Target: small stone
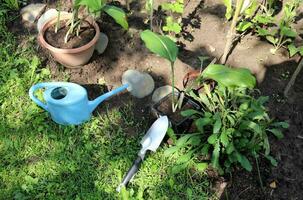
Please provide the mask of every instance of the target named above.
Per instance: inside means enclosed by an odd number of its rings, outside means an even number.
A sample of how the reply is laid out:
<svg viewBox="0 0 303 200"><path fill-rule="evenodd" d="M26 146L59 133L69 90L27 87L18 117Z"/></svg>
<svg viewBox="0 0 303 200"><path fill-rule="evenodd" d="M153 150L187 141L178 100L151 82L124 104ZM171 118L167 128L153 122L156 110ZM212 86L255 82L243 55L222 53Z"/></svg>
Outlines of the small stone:
<svg viewBox="0 0 303 200"><path fill-rule="evenodd" d="M274 180L271 184L270 182L270 186L272 189L276 189L277 187L277 185L275 181Z"/></svg>
<svg viewBox="0 0 303 200"><path fill-rule="evenodd" d="M101 32L100 33L99 39L95 47L95 51L96 49L98 53L98 55L101 55L105 50L108 44L109 40L106 34L105 34Z"/></svg>
<svg viewBox="0 0 303 200"><path fill-rule="evenodd" d="M157 88L154 92L152 96L152 101L155 103L159 102L162 99L169 94L172 93L172 86L168 85L167 85L165 86L164 86ZM176 88L175 91L177 92Z"/></svg>
<svg viewBox="0 0 303 200"><path fill-rule="evenodd" d="M20 13L22 17L22 20L30 23L34 23L41 14L45 9L46 8L46 4L36 3L38 4L30 4L27 6L21 9Z"/></svg>
<svg viewBox="0 0 303 200"><path fill-rule="evenodd" d="M151 94L154 89L155 85L153 78L148 74L146 73L142 73L136 70L128 70L123 74L122 79L122 83L125 84L129 84L128 91L134 96L138 98L143 98Z"/></svg>

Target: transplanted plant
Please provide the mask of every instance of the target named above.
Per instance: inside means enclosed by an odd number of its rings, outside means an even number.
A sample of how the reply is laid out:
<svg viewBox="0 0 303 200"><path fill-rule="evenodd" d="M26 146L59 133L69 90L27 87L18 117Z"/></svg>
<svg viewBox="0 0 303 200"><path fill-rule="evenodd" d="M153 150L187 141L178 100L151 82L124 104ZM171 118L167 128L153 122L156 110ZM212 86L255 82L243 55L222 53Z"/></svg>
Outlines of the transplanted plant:
<svg viewBox="0 0 303 200"><path fill-rule="evenodd" d="M67 23L69 27L69 29L66 34L64 42L67 43L68 39L69 39L70 35L76 35L78 36L80 31L82 22L89 16L93 17L94 18L98 17L103 12L107 13L110 16L119 24L125 29L128 29L128 24L125 13L122 9L115 6L109 5L107 4L106 0L75 0L73 3L72 13L72 17L71 18ZM79 16L79 10L82 6L83 7L87 10L87 15L81 18Z"/></svg>
<svg viewBox="0 0 303 200"><path fill-rule="evenodd" d="M177 108L178 104L175 104L175 88L174 65L177 58L178 52L178 48L174 41L172 41L169 37L160 35L149 30L146 30L141 33L141 38L144 42L147 48L152 52L158 55L163 58L167 59L170 63L171 69L171 73L172 93L172 108L173 112L175 112Z"/></svg>
<svg viewBox="0 0 303 200"><path fill-rule="evenodd" d="M173 2L166 2L161 4L161 8L164 10L169 12L169 14L165 19L165 24L162 28L162 30L166 32L170 37L174 37L181 32L182 29L181 24L182 18L181 14L182 15L184 11L184 1L182 0L177 0Z"/></svg>
<svg viewBox="0 0 303 200"><path fill-rule="evenodd" d="M219 83L212 92L209 85L204 84L204 91L198 94L192 91L188 94L202 105L202 110L189 110L181 112L183 116L191 116L194 121L195 131L189 134L186 134L176 141L176 145L166 150L166 156L178 152L184 152L180 158L178 164L175 168L179 171L185 168L190 164L198 168L204 167L205 170L209 162L221 174L231 171L233 166L239 164L248 171L252 171L252 166L249 160L250 155L257 160L260 155L268 159L274 165L278 165L274 158L270 156L269 133L280 139L284 136L280 129L289 127L286 122L274 122L270 118L264 105L268 98L263 96L256 98L253 97L251 89L255 86L256 80L247 69L234 69L226 67L222 65L209 65L203 72L199 79L202 85L204 80L210 78Z"/></svg>

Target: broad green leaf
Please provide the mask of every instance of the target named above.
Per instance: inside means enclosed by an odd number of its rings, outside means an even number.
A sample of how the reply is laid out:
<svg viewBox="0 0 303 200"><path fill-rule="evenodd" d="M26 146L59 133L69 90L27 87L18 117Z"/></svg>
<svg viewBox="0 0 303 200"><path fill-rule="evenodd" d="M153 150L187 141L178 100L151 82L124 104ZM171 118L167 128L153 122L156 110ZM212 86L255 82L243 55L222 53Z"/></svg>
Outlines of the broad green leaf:
<svg viewBox="0 0 303 200"><path fill-rule="evenodd" d="M252 170L252 166L247 158L243 155L239 153L236 154L237 158L237 159L241 166L248 171L251 171Z"/></svg>
<svg viewBox="0 0 303 200"><path fill-rule="evenodd" d="M117 23L123 27L123 28L127 30L129 26L127 20L126 14L125 13L122 9L115 6L107 5L106 4L103 8L104 11L113 18L116 22Z"/></svg>
<svg viewBox="0 0 303 200"><path fill-rule="evenodd" d="M235 148L232 142L230 143L229 143L226 149L226 153L229 154L233 153L235 150Z"/></svg>
<svg viewBox="0 0 303 200"><path fill-rule="evenodd" d="M207 67L202 73L203 78L208 79L212 79L223 85L227 87L237 87L250 88L254 88L256 84L256 80L255 78L248 69L241 68L235 69L237 68L230 68L223 65L216 64L212 64Z"/></svg>
<svg viewBox="0 0 303 200"><path fill-rule="evenodd" d="M173 146L169 148L164 151L164 156L169 156L173 154L179 150L181 148L178 146Z"/></svg>
<svg viewBox="0 0 303 200"><path fill-rule="evenodd" d="M176 45L171 39L166 36L162 36L153 32L149 30L146 30L141 33L141 38L144 42L147 48L154 53L164 58L165 58L171 62L175 62L178 54L178 49Z"/></svg>
<svg viewBox="0 0 303 200"><path fill-rule="evenodd" d="M79 0L75 1L75 6L85 6L87 8L89 12L93 13L97 13L101 11L102 7L104 6L104 2L103 2L99 0Z"/></svg>
<svg viewBox="0 0 303 200"><path fill-rule="evenodd" d="M242 130L246 130L249 129L259 134L262 134L262 130L261 126L256 123L252 121L242 121L239 128Z"/></svg>
<svg viewBox="0 0 303 200"><path fill-rule="evenodd" d="M270 125L272 125L272 126L285 128L285 129L289 128L289 124L286 122L276 122Z"/></svg>
<svg viewBox="0 0 303 200"><path fill-rule="evenodd" d="M267 35L266 38L268 41L275 45L278 41L276 41L276 40L273 36L269 35Z"/></svg>
<svg viewBox="0 0 303 200"><path fill-rule="evenodd" d="M266 25L270 23L273 23L274 22L274 18L270 16L266 15L263 15L257 14L254 19L256 21L259 23Z"/></svg>
<svg viewBox="0 0 303 200"><path fill-rule="evenodd" d="M281 131L282 130L276 129L266 129L275 135L278 139L282 139L284 137Z"/></svg>
<svg viewBox="0 0 303 200"><path fill-rule="evenodd" d="M237 31L243 32L252 27L253 23L246 21L242 21L242 23L241 21L237 27Z"/></svg>
<svg viewBox="0 0 303 200"><path fill-rule="evenodd" d="M231 19L232 17L233 12L232 5L232 0L223 0L223 2L226 8L226 11L225 16L227 20Z"/></svg>
<svg viewBox="0 0 303 200"><path fill-rule="evenodd" d="M226 147L229 143L229 139L227 133L228 135L227 131L223 131L220 136L220 140L224 147L225 146Z"/></svg>
<svg viewBox="0 0 303 200"><path fill-rule="evenodd" d="M288 45L288 49L289 51L290 57L293 57L298 51L299 53L299 49L297 49L293 43L292 43Z"/></svg>
<svg viewBox="0 0 303 200"><path fill-rule="evenodd" d="M176 145L176 146L181 147L182 147L187 144L187 142L190 138L194 136L196 134L187 134L183 136L177 140Z"/></svg>
<svg viewBox="0 0 303 200"><path fill-rule="evenodd" d="M213 129L213 133L215 134L219 133L220 130L222 126L221 118L220 117L220 113L216 113L214 117L215 121Z"/></svg>
<svg viewBox="0 0 303 200"><path fill-rule="evenodd" d="M202 114L202 113L198 111L193 109L189 109L189 110L182 111L181 114L181 115L185 117L189 117L196 114Z"/></svg>
<svg viewBox="0 0 303 200"><path fill-rule="evenodd" d="M266 36L270 35L272 36L275 34L273 34L269 31L266 29L260 28L262 27L257 27L257 34L260 36Z"/></svg>
<svg viewBox="0 0 303 200"><path fill-rule="evenodd" d="M198 171L202 172L205 171L208 167L208 163L197 163L196 165L195 163L195 167Z"/></svg>
<svg viewBox="0 0 303 200"><path fill-rule="evenodd" d="M291 37L293 38L297 36L297 34L295 30L288 27L283 26L281 29L281 34L286 36Z"/></svg>
<svg viewBox="0 0 303 200"><path fill-rule="evenodd" d="M192 157L192 156L194 152L195 151L189 151L189 152L183 155L178 158L176 163L179 164L181 164L189 162Z"/></svg>
<svg viewBox="0 0 303 200"><path fill-rule="evenodd" d="M213 134L209 136L207 140L209 144L215 144L216 143L218 138L218 134Z"/></svg>
<svg viewBox="0 0 303 200"><path fill-rule="evenodd" d="M219 169L220 167L219 163L220 151L220 144L221 143L217 142L214 147L213 153L212 154L211 163L214 168Z"/></svg>

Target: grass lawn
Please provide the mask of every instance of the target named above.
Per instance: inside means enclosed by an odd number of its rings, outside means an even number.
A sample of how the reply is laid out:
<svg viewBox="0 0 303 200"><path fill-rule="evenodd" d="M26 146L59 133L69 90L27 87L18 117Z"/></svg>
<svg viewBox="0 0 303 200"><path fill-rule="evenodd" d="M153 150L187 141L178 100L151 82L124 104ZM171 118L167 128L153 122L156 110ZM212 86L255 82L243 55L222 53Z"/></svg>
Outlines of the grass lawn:
<svg viewBox="0 0 303 200"><path fill-rule="evenodd" d="M60 126L51 121L47 113L36 105L29 99L28 90L34 83L51 80L50 72L47 67L40 64L35 48L34 38L28 38L27 44L17 44L15 36L8 32L5 25L6 20L9 20L5 11L0 11L0 18L0 145L0 199L146 199L215 199L214 195L210 191L211 184L204 173L190 173L189 169L174 175L171 170L177 159L173 157L165 157L163 152L168 147L162 146L156 153L148 155L139 172L127 189L118 194L115 190L135 158L140 147L139 142L149 126L143 121L138 121L134 116L131 103L120 108L110 109L105 113L95 114L94 118L83 125L74 127ZM127 137L128 126L132 128L134 137Z"/></svg>

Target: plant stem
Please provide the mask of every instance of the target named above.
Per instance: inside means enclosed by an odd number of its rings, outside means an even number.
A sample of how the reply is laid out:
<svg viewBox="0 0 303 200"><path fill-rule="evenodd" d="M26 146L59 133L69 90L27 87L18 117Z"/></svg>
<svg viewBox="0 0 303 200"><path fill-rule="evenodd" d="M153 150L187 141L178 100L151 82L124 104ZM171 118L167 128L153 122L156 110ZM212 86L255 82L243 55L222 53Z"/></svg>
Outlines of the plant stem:
<svg viewBox="0 0 303 200"><path fill-rule="evenodd" d="M154 4L153 0L150 0L150 30L153 31L153 11L154 13L153 8Z"/></svg>
<svg viewBox="0 0 303 200"><path fill-rule="evenodd" d="M235 33L235 29L237 24L241 9L243 5L244 0L237 0L236 4L236 8L232 21L232 23L229 30L227 35L226 38L227 39L226 44L225 46L223 55L221 59L221 64L225 64L227 60L227 58L231 48L233 39Z"/></svg>
<svg viewBox="0 0 303 200"><path fill-rule="evenodd" d="M175 112L175 105L174 107L175 103L175 88L174 73L174 62L171 62L171 75L172 89L172 111Z"/></svg>
<svg viewBox="0 0 303 200"><path fill-rule="evenodd" d="M288 95L288 93L290 89L295 82L297 76L300 72L303 66L303 58L301 58L301 60L298 66L292 76L284 91L284 96L287 97Z"/></svg>
<svg viewBox="0 0 303 200"><path fill-rule="evenodd" d="M60 10L60 6L58 10L56 25L55 28L55 33L57 33L59 28L60 28L60 15L61 11Z"/></svg>
<svg viewBox="0 0 303 200"><path fill-rule="evenodd" d="M256 162L258 175L260 184L261 187L263 192L264 192L263 182L262 181L260 171L258 160L256 155L254 155Z"/></svg>

